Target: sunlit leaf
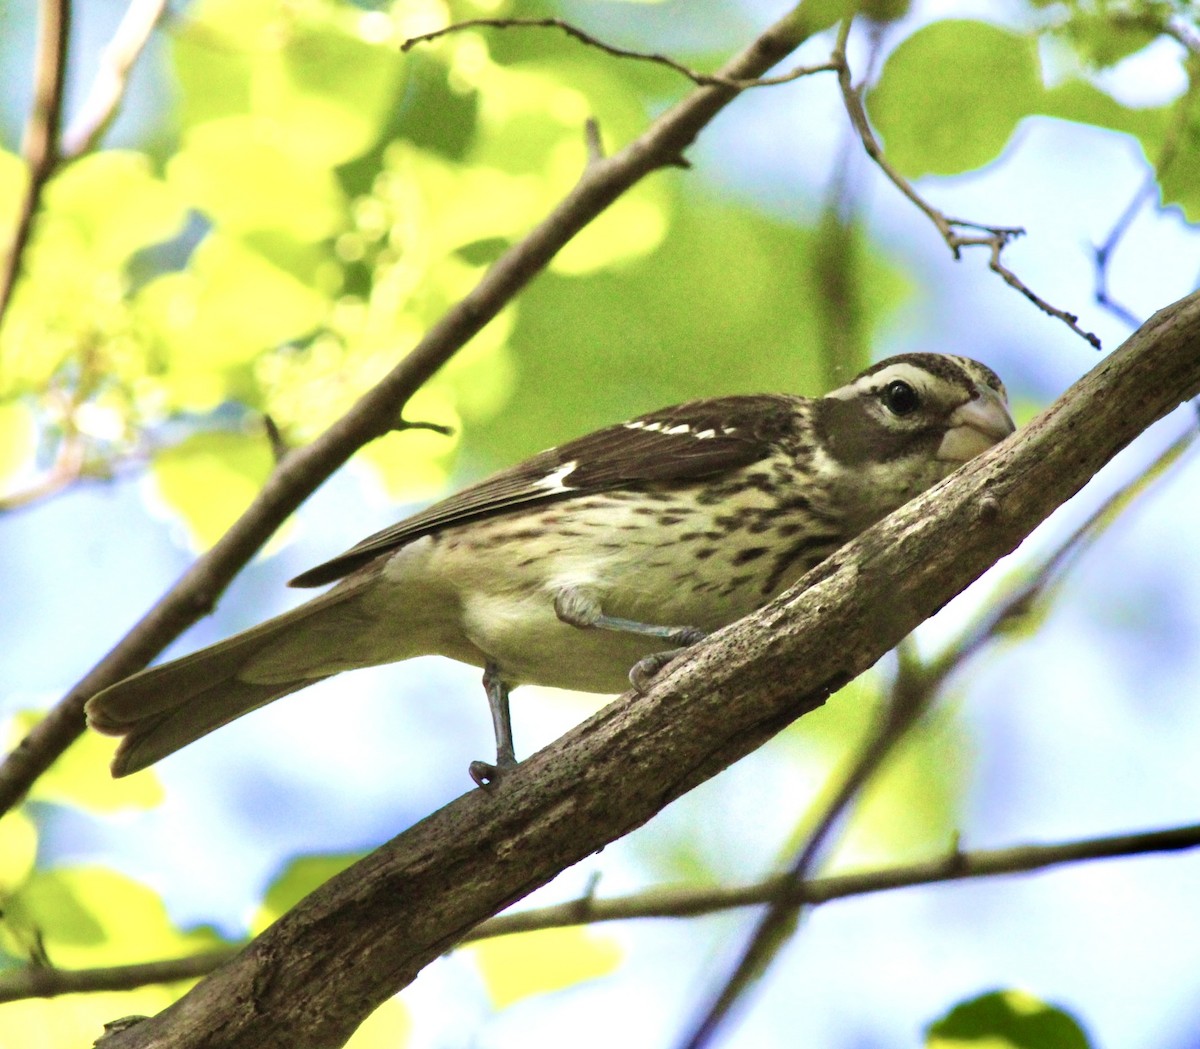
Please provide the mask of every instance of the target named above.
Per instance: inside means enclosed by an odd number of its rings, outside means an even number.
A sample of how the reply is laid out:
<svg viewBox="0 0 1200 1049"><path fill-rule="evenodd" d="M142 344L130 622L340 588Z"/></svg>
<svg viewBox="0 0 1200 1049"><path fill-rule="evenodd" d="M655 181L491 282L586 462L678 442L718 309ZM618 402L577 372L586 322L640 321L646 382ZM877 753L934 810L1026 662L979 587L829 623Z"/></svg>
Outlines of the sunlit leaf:
<svg viewBox="0 0 1200 1049"><path fill-rule="evenodd" d="M412 1024L410 1013L399 997L393 997L374 1011L345 1044L347 1049L401 1049L409 1043Z"/></svg>
<svg viewBox="0 0 1200 1049"><path fill-rule="evenodd" d="M7 813L0 823L0 900L6 899L28 876L32 870L37 853L38 837L36 825L23 810L18 808Z"/></svg>
<svg viewBox="0 0 1200 1049"><path fill-rule="evenodd" d="M493 1007L502 1009L526 997L548 993L609 974L618 967L623 954L615 941L585 928L573 927L510 935L480 941L465 948L476 955Z"/></svg>
<svg viewBox="0 0 1200 1049"><path fill-rule="evenodd" d="M448 435L425 429L407 429L371 442L356 456L356 461L368 464L375 470L389 498L396 502L412 502L430 500L444 491L448 481L448 465L458 445L461 423L452 401L439 390L426 388L411 399L405 410L406 418L418 422L427 422L450 427L454 432Z"/></svg>
<svg viewBox="0 0 1200 1049"><path fill-rule="evenodd" d="M148 157L132 152L109 150L86 156L68 166L49 183L46 192L46 223L67 225L83 249L100 265L120 265L137 251L166 240L178 233L185 217L185 204L172 188L152 172Z"/></svg>
<svg viewBox="0 0 1200 1049"><path fill-rule="evenodd" d="M34 783L29 795L31 799L69 805L94 812L109 812L129 808L148 808L159 804L163 797L162 787L157 777L152 771L142 775L115 779L107 772L114 748L114 741L95 732L87 732L77 741ZM16 719L15 725L20 737L25 736L41 716L37 713L25 712Z"/></svg>
<svg viewBox="0 0 1200 1049"><path fill-rule="evenodd" d="M913 178L928 174L953 174L979 168L998 157L1021 118L1035 111L1043 91L1034 39L986 23L966 20L942 20L924 27L902 42L887 59L878 84L867 98L869 113L882 138L887 157L901 172Z"/></svg>
<svg viewBox="0 0 1200 1049"><path fill-rule="evenodd" d="M959 805L973 755L969 737L952 710L943 704L911 729L864 788L837 837L832 865L843 870L923 856L947 848L958 825ZM788 731L787 740L801 751L819 785L782 852L790 855L808 836L840 787L880 716L881 682L874 674L861 676Z"/></svg>
<svg viewBox="0 0 1200 1049"><path fill-rule="evenodd" d="M346 202L329 165L312 164L272 122L259 116L237 115L207 122L189 132L180 151L167 163L167 177L177 193L227 231L239 232L278 228L301 240L318 240L332 236L345 222Z"/></svg>
<svg viewBox="0 0 1200 1049"><path fill-rule="evenodd" d="M52 962L63 967L84 967L142 961L148 958L178 956L219 945L220 941L206 929L183 933L169 921L163 900L148 887L110 869L95 865L36 871L7 902L6 917L18 927L38 933Z"/></svg>
<svg viewBox="0 0 1200 1049"><path fill-rule="evenodd" d="M959 1004L927 1029L926 1049L1089 1049L1092 1044L1078 1021L1066 1011L1019 990L997 990Z"/></svg>
<svg viewBox="0 0 1200 1049"><path fill-rule="evenodd" d="M297 857L291 860L268 888L252 927L256 934L266 927L335 875L346 869L362 857L364 852L312 855Z"/></svg>
<svg viewBox="0 0 1200 1049"><path fill-rule="evenodd" d="M28 404L19 399L0 403L0 491L2 491L5 480L28 465L35 450L37 429L35 417Z"/></svg>
<svg viewBox="0 0 1200 1049"><path fill-rule="evenodd" d="M390 37L376 42L364 38L362 30L385 22L362 15L356 32L325 19L297 20L289 27L285 45L278 51L276 61L257 64L251 80L251 106L255 113L269 118L287 137L292 150L315 164L338 165L356 157L377 141L390 109L398 102L404 58Z"/></svg>
<svg viewBox="0 0 1200 1049"><path fill-rule="evenodd" d="M194 435L156 455L151 468L156 491L163 501L182 521L189 544L196 550L206 550L220 537L260 491L274 464L269 445L264 436L222 432L208 432Z"/></svg>
<svg viewBox="0 0 1200 1049"><path fill-rule="evenodd" d="M50 999L31 999L5 1003L0 1009L0 1045L5 1049L78 1049L92 1045L104 1033L104 1025L122 1017L134 1015L153 1015L169 1006L180 994L177 986L149 986L126 992L108 992L66 995Z"/></svg>
<svg viewBox="0 0 1200 1049"><path fill-rule="evenodd" d="M173 407L194 411L206 411L236 394L253 359L263 351L313 332L329 309L327 297L240 240L211 233L196 250L186 271L165 274L141 288L135 304L145 327L154 334L170 369L161 378Z"/></svg>

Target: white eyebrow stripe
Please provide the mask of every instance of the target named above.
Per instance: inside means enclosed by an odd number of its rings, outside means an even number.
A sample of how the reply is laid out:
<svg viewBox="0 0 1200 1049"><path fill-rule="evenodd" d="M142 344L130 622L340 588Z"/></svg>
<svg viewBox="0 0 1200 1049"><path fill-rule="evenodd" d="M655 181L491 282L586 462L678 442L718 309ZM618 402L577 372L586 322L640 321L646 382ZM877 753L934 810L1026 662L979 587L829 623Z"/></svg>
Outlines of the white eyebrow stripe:
<svg viewBox="0 0 1200 1049"><path fill-rule="evenodd" d="M532 487L544 489L551 492L567 492L575 490L570 486L564 483L566 479L578 466L578 460L572 460L534 483Z"/></svg>

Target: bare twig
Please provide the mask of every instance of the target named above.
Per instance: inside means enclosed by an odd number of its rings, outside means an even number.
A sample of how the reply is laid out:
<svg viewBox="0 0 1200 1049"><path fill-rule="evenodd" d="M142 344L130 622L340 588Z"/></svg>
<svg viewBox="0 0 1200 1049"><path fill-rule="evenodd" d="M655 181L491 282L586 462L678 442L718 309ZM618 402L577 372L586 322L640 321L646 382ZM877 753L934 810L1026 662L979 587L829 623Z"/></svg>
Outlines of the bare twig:
<svg viewBox="0 0 1200 1049"><path fill-rule="evenodd" d="M1143 320L1111 296L1108 287L1108 275L1113 255L1123 240L1140 210L1147 204L1157 200L1159 184L1176 159L1188 128L1197 95L1197 85L1194 80L1189 80L1188 90L1176 102L1170 125L1166 132L1153 170L1134 194L1114 224L1104 241L1092 249L1095 273L1094 286L1094 297L1097 303L1131 328L1136 328ZM1194 56L1200 56L1200 42L1179 33L1168 33L1190 50Z"/></svg>
<svg viewBox="0 0 1200 1049"><path fill-rule="evenodd" d="M736 89L720 85L700 87L665 112L641 135L617 153L588 165L578 182L542 222L496 261L473 290L434 324L410 354L313 443L293 451L279 464L254 502L213 548L208 550L110 652L52 708L0 765L0 814L8 810L84 729L83 705L95 692L142 668L176 636L211 609L226 586L290 514L362 445L392 429L410 395L481 329L548 263L562 246L633 185L652 172L675 162L712 118L739 94ZM719 72L724 79L741 80L770 70L820 27L808 21L800 6L767 30Z"/></svg>
<svg viewBox="0 0 1200 1049"><path fill-rule="evenodd" d="M1200 848L1200 824L1049 844L1014 846L1001 849L969 851L952 850L940 858L864 872L813 879L796 885L785 875L744 886L709 888L666 886L614 898L597 898L589 887L579 898L558 904L498 915L479 924L459 942L465 944L506 935L625 920L694 918L783 900L794 906L810 906L882 892L946 882L1037 872L1068 864ZM0 974L0 1003L79 992L129 990L155 983L174 982L205 975L241 949L241 944L177 959L85 970L66 970L39 965Z"/></svg>
<svg viewBox="0 0 1200 1049"><path fill-rule="evenodd" d="M167 7L166 0L131 0L113 37L103 50L92 86L77 115L62 135L61 161L73 160L94 149L117 114L124 98L130 73Z"/></svg>
<svg viewBox="0 0 1200 1049"><path fill-rule="evenodd" d="M861 96L861 89L854 86L846 55L846 46L852 21L846 18L840 28L832 57L846 110L866 152L884 174L934 225L956 259L961 258L961 248L986 245L990 250L989 267L1042 311L1058 319L1097 349L1101 348L1100 337L1079 327L1077 316L1053 306L1034 292L1001 262L1001 253L1011 240L1025 233L1022 228L993 226L951 218L921 197L909 181L888 161L870 125ZM977 235L962 234L963 229L977 230Z"/></svg>
<svg viewBox="0 0 1200 1049"><path fill-rule="evenodd" d="M452 33L471 28L551 28L558 29L587 46L596 48L613 57L638 60L664 66L680 74L698 86L721 86L740 90L756 87L781 85L822 71L832 71L836 68L832 62L809 66L798 66L787 73L772 77L735 78L718 73L712 74L701 73L663 54L636 51L609 44L560 18L515 18L477 18L464 20L433 31L409 38L400 45L401 51L407 51L418 44L433 41Z"/></svg>
<svg viewBox="0 0 1200 1049"><path fill-rule="evenodd" d="M6 316L45 185L58 163L58 139L62 113L67 44L71 15L70 0L40 0L33 106L24 133L22 150L27 169L28 179L11 239L0 269L0 326Z"/></svg>
<svg viewBox="0 0 1200 1049"><path fill-rule="evenodd" d="M1113 254L1125 236L1142 207L1157 196L1157 177L1152 173L1135 192L1103 242L1092 249L1095 274L1094 285L1094 300L1102 307L1134 330L1142 320L1130 310L1112 297L1108 288L1108 272Z"/></svg>

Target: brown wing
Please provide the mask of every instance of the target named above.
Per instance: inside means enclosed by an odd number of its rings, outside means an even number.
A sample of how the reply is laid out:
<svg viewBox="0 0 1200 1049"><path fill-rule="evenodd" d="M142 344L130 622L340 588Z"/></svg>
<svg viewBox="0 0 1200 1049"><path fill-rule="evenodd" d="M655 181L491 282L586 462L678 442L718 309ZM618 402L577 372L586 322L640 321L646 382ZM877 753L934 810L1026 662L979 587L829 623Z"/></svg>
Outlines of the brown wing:
<svg viewBox="0 0 1200 1049"><path fill-rule="evenodd" d="M753 395L700 400L653 412L630 421L596 431L546 451L478 483L366 539L339 556L296 577L289 585L301 587L319 586L342 577L376 557L438 530L534 505L550 503L605 490L636 487L647 482L680 481L710 476L755 462L767 454L772 441L792 428L800 398L777 395Z"/></svg>

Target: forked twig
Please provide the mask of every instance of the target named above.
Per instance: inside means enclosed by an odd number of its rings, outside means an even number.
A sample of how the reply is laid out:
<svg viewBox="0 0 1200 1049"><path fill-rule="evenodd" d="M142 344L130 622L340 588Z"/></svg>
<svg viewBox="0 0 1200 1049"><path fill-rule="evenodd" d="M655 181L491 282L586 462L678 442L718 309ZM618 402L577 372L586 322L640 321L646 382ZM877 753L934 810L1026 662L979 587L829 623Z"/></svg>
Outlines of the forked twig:
<svg viewBox="0 0 1200 1049"><path fill-rule="evenodd" d="M784 84L818 72L835 70L836 66L831 62L808 66L798 66L785 74L769 77L739 79L716 74L699 72L664 54L643 52L624 48L605 42L561 18L514 18L476 18L460 21L438 29L406 39L400 46L401 51L407 51L418 44L433 41L452 33L473 28L555 28L586 45L618 58L637 60L660 65L673 70L699 86L717 86L741 90L749 88Z"/></svg>
<svg viewBox="0 0 1200 1049"><path fill-rule="evenodd" d="M1099 337L1079 325L1077 315L1053 306L1034 292L1000 261L1003 250L1013 239L1025 233L1022 228L993 226L952 218L927 202L888 160L871 127L861 98L861 88L854 87L846 53L846 45L852 20L847 18L841 25L832 57L846 110L867 154L889 180L933 223L957 261L964 247L985 246L990 249L989 267L1042 311L1060 320L1096 349L1102 348ZM962 230L976 230L977 234L965 234Z"/></svg>

